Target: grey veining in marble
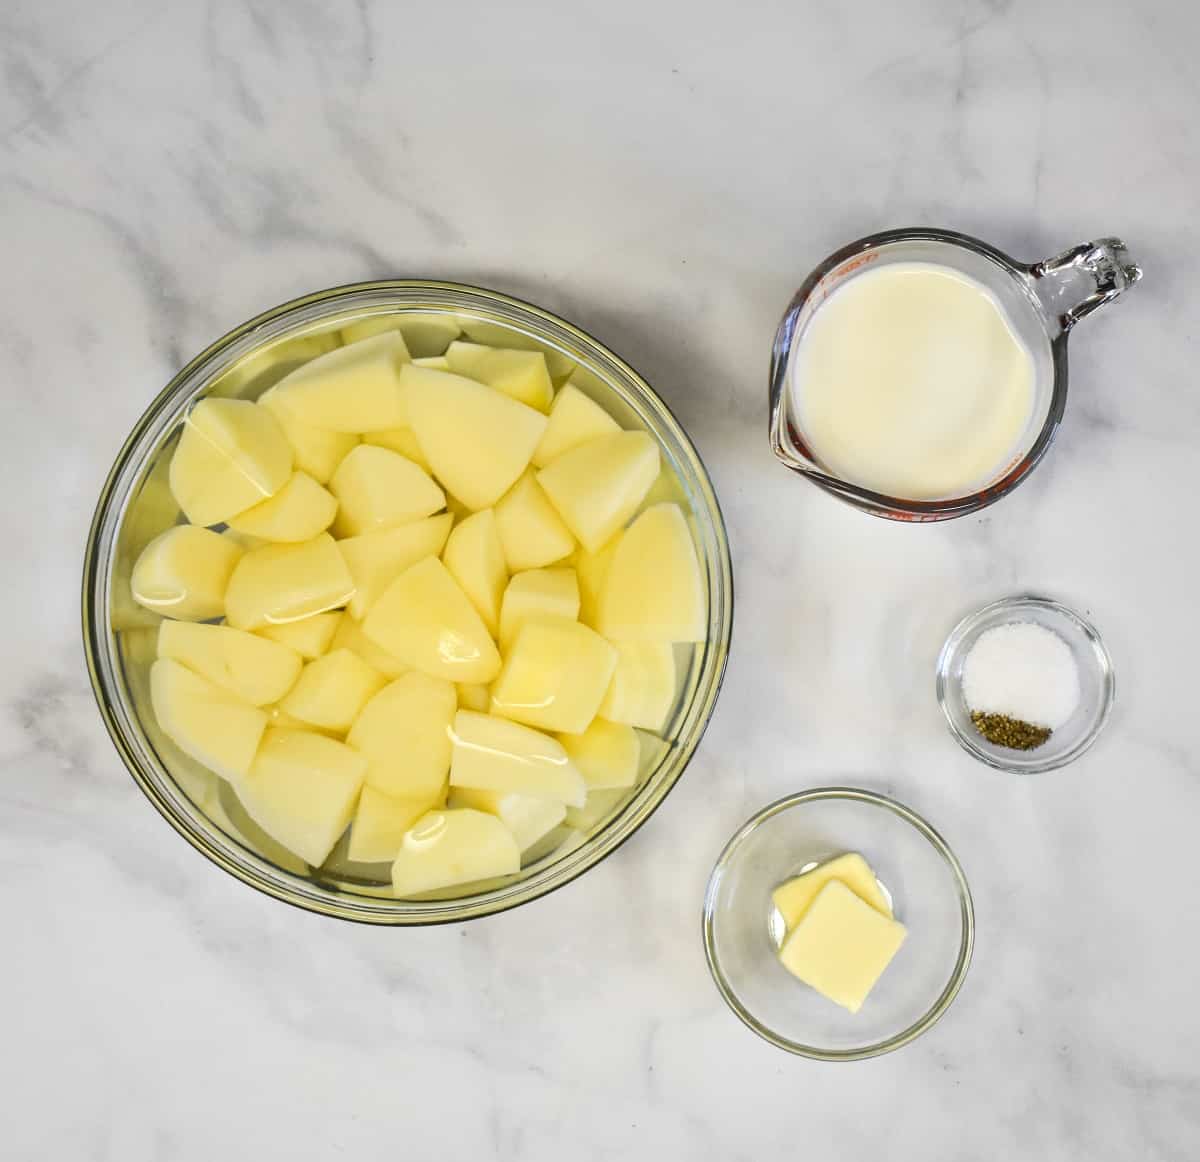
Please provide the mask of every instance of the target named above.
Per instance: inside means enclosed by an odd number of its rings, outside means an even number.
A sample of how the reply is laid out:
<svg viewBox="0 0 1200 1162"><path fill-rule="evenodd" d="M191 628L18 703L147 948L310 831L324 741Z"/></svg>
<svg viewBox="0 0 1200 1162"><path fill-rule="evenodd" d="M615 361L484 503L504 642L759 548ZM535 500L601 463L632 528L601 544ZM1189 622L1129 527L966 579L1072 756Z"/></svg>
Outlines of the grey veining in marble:
<svg viewBox="0 0 1200 1162"><path fill-rule="evenodd" d="M1 529L7 548L0 732L0 1132L6 1159L188 1162L218 1158L763 1159L782 1151L843 1160L1178 1160L1200 1158L1200 1006L1197 1002L1197 530L1193 504L1200 425L1195 263L1200 252L1200 21L1192 4L994 0L827 3L386 4L381 0L7 0L0 12ZM727 686L701 752L662 810L613 860L535 906L464 927L415 932L369 930L302 915L253 893L193 854L144 802L103 733L82 666L76 586L95 493L128 428L181 361L251 313L313 288L383 275L434 275L507 289L576 320L639 366L688 426L716 478L736 555L739 608ZM912 221L957 227L1030 259L1106 233L1125 235L1147 276L1123 301L1081 324L1072 344L1072 401L1056 450L1027 486L981 517L928 528L898 527L854 513L792 477L768 456L765 425L766 358L777 317L806 270L849 237ZM704 879L728 832L770 797L835 780L891 791L927 815L958 850L975 890L979 945L965 990L937 1030L897 1055L839 1068L789 1058L750 1035L722 1005L703 965L697 913ZM1020 781L976 766L948 737L933 701L931 668L943 634L969 607L1024 587L1051 592L1089 612L1105 635L1119 671L1118 709L1096 749L1070 770Z"/></svg>

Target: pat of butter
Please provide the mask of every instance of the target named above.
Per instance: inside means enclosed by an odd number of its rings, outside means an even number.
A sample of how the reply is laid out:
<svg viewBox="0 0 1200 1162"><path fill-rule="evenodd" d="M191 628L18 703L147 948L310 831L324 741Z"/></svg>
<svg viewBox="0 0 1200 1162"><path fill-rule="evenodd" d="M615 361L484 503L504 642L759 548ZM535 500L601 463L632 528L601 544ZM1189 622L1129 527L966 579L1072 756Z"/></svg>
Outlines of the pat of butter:
<svg viewBox="0 0 1200 1162"><path fill-rule="evenodd" d="M906 938L906 929L902 924L880 913L838 880L830 880L822 888L781 948L780 960L790 972L834 1002L855 1014Z"/></svg>
<svg viewBox="0 0 1200 1162"><path fill-rule="evenodd" d="M831 880L839 880L861 899L890 920L893 915L890 905L867 861L858 853L850 852L839 856L793 878L776 888L772 894L773 903L783 918L785 931L790 932L800 920L823 887Z"/></svg>

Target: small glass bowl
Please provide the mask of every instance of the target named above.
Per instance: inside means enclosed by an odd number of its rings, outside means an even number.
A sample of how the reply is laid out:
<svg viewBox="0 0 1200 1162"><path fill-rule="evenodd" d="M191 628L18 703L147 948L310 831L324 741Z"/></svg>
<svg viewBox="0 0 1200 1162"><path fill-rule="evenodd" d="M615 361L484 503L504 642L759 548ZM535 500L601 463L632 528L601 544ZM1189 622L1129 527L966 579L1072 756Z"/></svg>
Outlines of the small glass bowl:
<svg viewBox="0 0 1200 1162"><path fill-rule="evenodd" d="M792 1053L824 1061L860 1060L887 1053L911 1042L937 1022L959 992L970 962L974 939L973 901L962 868L943 838L916 812L882 795L862 789L831 787L804 791L772 803L746 822L726 845L711 874L703 903L703 935L710 972L726 1003L745 1024L769 1042ZM857 1014L852 1014L793 977L778 960L778 921L770 896L776 886L810 866L849 851L861 853L874 870L899 919L908 929L907 939Z"/></svg>
<svg viewBox="0 0 1200 1162"><path fill-rule="evenodd" d="M951 632L940 652L936 672L936 696L954 737L969 754L993 768L1020 774L1032 774L1059 768L1075 760L1094 743L1110 714L1115 696L1115 678L1111 659L1097 630L1076 612L1049 598L1033 595L1021 595L1001 599L965 617ZM1030 751L1019 751L992 744L975 729L962 687L965 659L981 634L997 626L1022 621L1038 624L1056 633L1071 649L1079 672L1080 700L1075 712L1042 746Z"/></svg>

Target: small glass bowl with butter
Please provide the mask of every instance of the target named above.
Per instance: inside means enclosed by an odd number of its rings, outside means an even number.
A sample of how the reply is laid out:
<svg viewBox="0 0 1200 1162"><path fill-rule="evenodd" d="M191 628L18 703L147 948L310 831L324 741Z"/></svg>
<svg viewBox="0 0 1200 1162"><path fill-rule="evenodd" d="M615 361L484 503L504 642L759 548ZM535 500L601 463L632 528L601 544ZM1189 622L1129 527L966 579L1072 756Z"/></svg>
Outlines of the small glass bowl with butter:
<svg viewBox="0 0 1200 1162"><path fill-rule="evenodd" d="M801 1056L830 1061L861 1060L901 1048L931 1027L948 1008L961 987L970 962L974 937L973 904L963 870L945 840L914 811L880 794L855 788L831 787L800 792L770 804L745 823L726 845L710 876L703 908L703 935L709 967L722 997L745 1024L775 1046ZM795 970L837 975L864 967L857 954L868 960L881 948L837 946L857 924L857 911L869 905L893 916L903 941L866 992L856 1012L793 976ZM801 918L783 915L775 902L778 889L825 867L834 874L832 883L816 882ZM793 934L800 936L790 947L806 942L810 964L785 967L780 954ZM860 938L870 942L876 924L887 942L889 925L876 915Z"/></svg>

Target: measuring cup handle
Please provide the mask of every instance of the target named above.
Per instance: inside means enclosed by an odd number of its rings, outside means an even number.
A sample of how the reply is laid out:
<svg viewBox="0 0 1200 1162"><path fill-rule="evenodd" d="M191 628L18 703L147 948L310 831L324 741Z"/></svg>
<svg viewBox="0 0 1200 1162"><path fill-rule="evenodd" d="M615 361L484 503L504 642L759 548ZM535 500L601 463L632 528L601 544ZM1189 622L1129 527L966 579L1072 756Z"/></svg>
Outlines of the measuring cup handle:
<svg viewBox="0 0 1200 1162"><path fill-rule="evenodd" d="M1142 277L1142 269L1131 260L1123 240L1111 237L1080 244L1056 256L1034 264L1029 271L1035 282L1044 281L1047 285L1038 289L1056 314L1064 332L1105 303L1109 302ZM1080 298L1078 290L1071 287L1079 276L1090 277L1090 292ZM1069 307L1063 304L1072 299L1076 300Z"/></svg>

